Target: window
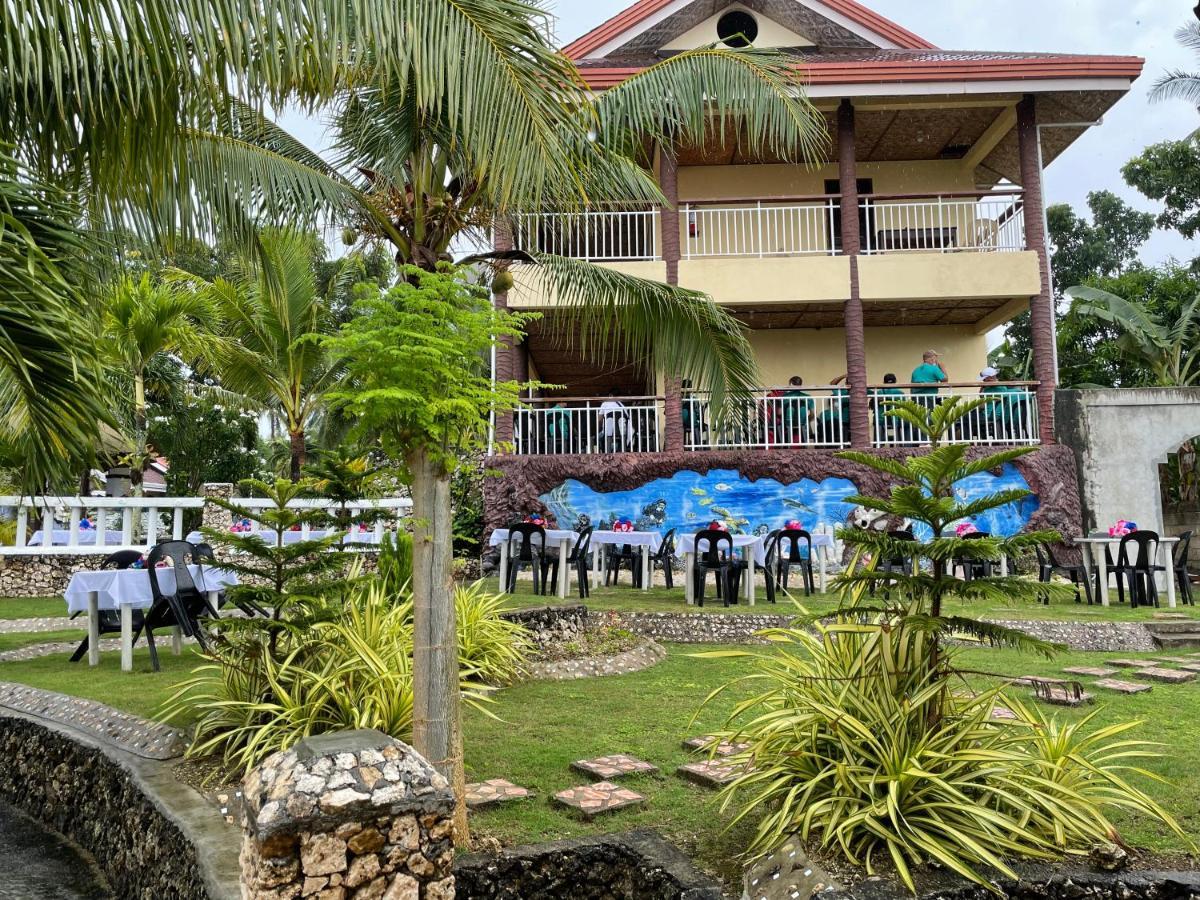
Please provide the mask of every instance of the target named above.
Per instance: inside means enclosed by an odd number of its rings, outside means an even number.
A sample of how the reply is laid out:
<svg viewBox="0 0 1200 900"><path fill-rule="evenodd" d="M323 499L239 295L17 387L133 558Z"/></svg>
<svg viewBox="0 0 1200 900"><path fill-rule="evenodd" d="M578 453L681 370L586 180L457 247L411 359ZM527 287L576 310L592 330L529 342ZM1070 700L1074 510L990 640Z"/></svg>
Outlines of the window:
<svg viewBox="0 0 1200 900"><path fill-rule="evenodd" d="M717 26L718 37L726 46L739 49L751 46L758 35L758 25L753 15L745 11L739 10L733 10L723 15L719 20Z"/></svg>
<svg viewBox="0 0 1200 900"><path fill-rule="evenodd" d="M841 209L839 205L833 209L832 235L835 249L839 251L842 249L841 220ZM860 201L860 207L858 212L860 240L864 243L870 227L868 219L867 210L863 208ZM873 179L860 179L856 181L859 197L868 196L874 194L874 188ZM826 179L825 184L825 194L830 195L840 195L840 181L836 179Z"/></svg>

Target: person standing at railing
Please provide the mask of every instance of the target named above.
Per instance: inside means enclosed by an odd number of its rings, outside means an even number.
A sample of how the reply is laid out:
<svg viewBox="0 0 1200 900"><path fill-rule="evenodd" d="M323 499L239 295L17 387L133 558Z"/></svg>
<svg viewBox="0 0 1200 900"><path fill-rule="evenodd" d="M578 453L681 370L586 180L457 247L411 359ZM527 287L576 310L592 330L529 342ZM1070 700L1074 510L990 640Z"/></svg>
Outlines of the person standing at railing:
<svg viewBox="0 0 1200 900"><path fill-rule="evenodd" d="M1023 393L1020 389L999 383L999 371L992 367L987 367L979 373L983 385L980 390L981 395L991 395L984 408L985 421L989 431L996 439L1019 437L1023 430L1022 401Z"/></svg>
<svg viewBox="0 0 1200 900"><path fill-rule="evenodd" d="M887 413L891 403L904 397L903 391L895 386L898 382L898 377L893 373L886 373L883 378L883 384L889 386L874 390L870 405L876 426L877 440L884 443L907 443L907 423ZM885 398L881 403L881 398Z"/></svg>
<svg viewBox="0 0 1200 900"><path fill-rule="evenodd" d="M851 404L849 388L836 387L847 380L848 374L843 374L829 382L834 386L829 399L829 405L817 421L817 430L818 440L825 444L844 444L848 439L851 416Z"/></svg>
<svg viewBox="0 0 1200 900"><path fill-rule="evenodd" d="M562 401L557 401L546 413L547 446L552 454L560 455L571 451L571 413L563 406Z"/></svg>
<svg viewBox="0 0 1200 900"><path fill-rule="evenodd" d="M911 374L911 383L915 385L934 385L949 382L949 376L940 361L939 353L935 350L928 350L923 355L923 361ZM929 388L915 387L911 389L911 394L914 401L921 404L931 410L937 405L938 388L934 386Z"/></svg>
<svg viewBox="0 0 1200 900"><path fill-rule="evenodd" d="M803 380L800 375L790 377L788 389L771 391L768 396L768 420L770 424L770 437L772 445L789 446L798 446L808 442L809 424L813 416L813 404L810 395L802 389Z"/></svg>
<svg viewBox="0 0 1200 900"><path fill-rule="evenodd" d="M600 412L603 440L603 452L608 453L626 452L628 445L630 426L628 409L617 398L616 390L609 392L608 397L601 405Z"/></svg>

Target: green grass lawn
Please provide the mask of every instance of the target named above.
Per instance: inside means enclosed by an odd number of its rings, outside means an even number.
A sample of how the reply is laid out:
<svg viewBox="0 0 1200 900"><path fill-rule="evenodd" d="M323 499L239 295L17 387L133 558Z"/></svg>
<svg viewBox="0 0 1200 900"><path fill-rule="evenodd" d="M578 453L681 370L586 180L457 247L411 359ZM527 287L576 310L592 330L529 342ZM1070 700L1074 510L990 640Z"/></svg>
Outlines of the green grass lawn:
<svg viewBox="0 0 1200 900"><path fill-rule="evenodd" d="M0 598L0 620L8 620L28 618L57 617L64 617L68 615L66 603L62 596L39 598Z"/></svg>
<svg viewBox="0 0 1200 900"><path fill-rule="evenodd" d="M645 592L627 585L594 588L589 599L580 602L576 592L561 602L555 594L543 597L533 594L532 581L521 581L515 594L508 598L509 605L518 608L550 604L584 602L593 610L616 610L624 612L670 612L748 614L789 613L794 609L791 602L781 596L775 605L769 604L761 582L756 589L756 606L750 607L743 598L736 606L725 607L712 594L711 587L704 607L686 605L683 588L654 587ZM1125 621L1152 622L1153 611L1145 608L1132 609L1115 604L1109 607L1070 603L1057 603L1050 606L1036 605L973 604L950 599L947 605L948 613L991 619L1082 621ZM816 594L805 598L802 591L792 590L791 598L813 612L833 612L837 607L837 598L830 594ZM1200 620L1200 607L1180 606L1174 611ZM1160 611L1166 611L1165 601Z"/></svg>

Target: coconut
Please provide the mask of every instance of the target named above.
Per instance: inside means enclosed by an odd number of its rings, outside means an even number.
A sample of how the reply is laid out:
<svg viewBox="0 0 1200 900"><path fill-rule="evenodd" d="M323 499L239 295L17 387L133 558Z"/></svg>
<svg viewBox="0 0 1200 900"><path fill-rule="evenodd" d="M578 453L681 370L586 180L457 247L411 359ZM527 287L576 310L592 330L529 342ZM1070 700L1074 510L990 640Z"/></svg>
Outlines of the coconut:
<svg viewBox="0 0 1200 900"><path fill-rule="evenodd" d="M505 269L496 273L491 284L491 290L493 294L503 294L508 292L514 287L514 279L511 271Z"/></svg>

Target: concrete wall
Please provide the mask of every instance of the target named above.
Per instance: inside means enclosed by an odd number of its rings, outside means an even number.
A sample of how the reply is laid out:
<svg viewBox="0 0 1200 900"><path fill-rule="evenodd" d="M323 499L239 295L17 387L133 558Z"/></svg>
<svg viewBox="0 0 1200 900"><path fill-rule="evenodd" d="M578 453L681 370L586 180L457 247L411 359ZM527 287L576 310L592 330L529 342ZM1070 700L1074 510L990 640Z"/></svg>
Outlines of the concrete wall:
<svg viewBox="0 0 1200 900"><path fill-rule="evenodd" d="M839 177L836 163L817 166L798 164L688 166L679 169L679 202L750 198L815 196L824 194L824 181ZM939 194L975 191L973 173L956 160L920 160L858 164L859 179L873 179L876 194Z"/></svg>
<svg viewBox="0 0 1200 900"><path fill-rule="evenodd" d="M1139 389L1079 391L1059 391L1056 400L1056 417L1059 442L1072 448L1076 456L1086 531L1105 529L1122 517L1159 532L1165 531L1158 467L1186 440L1200 435L1200 388L1153 388Z"/></svg>

